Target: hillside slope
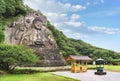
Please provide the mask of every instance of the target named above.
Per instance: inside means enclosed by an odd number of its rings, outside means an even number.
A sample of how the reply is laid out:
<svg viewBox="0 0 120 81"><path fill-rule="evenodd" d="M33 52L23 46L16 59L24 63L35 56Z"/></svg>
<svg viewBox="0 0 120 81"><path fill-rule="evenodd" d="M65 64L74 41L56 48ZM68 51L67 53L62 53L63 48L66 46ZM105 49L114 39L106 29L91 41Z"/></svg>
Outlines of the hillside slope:
<svg viewBox="0 0 120 81"><path fill-rule="evenodd" d="M100 57L101 57L106 60L108 64L120 64L120 53L118 53L114 51L101 48L93 46L81 40L71 39L73 38L67 38L62 32L58 30L52 25L48 22L47 26L51 31L52 32L59 47L59 48L63 54L64 57L67 57L69 55L87 55L93 59L94 60L95 60Z"/></svg>
<svg viewBox="0 0 120 81"><path fill-rule="evenodd" d="M60 51L64 57L66 57L70 55L87 55L89 56L94 60L100 57L104 58L109 64L120 64L120 53L119 53L109 50L96 47L84 42L85 41L73 39L71 38L67 38L61 31L57 30L54 26L49 23L51 22L47 22L46 25L46 26L52 33L54 37L58 47L59 47ZM9 24L10 25L9 23L14 22L20 15L24 16L28 13L32 11L30 10L35 11L29 8L29 7L24 5L23 2L23 0L0 0L0 43L3 43L5 40L5 36L3 31L5 26L5 25ZM39 43L38 41L37 43ZM47 54L46 55L47 57Z"/></svg>

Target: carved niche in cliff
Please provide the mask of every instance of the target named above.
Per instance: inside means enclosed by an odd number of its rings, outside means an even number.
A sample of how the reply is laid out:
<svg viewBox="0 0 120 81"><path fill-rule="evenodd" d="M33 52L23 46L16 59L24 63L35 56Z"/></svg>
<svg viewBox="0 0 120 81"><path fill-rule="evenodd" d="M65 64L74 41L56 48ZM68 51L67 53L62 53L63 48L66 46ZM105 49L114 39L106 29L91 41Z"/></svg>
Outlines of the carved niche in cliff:
<svg viewBox="0 0 120 81"><path fill-rule="evenodd" d="M50 66L63 65L65 64L65 60L61 57L60 53L54 38L51 32L46 26L47 24L47 20L45 16L44 16L39 12L32 12L30 13L23 17L24 16L19 17L16 21L13 22L8 24L5 28L5 39L6 43L13 44L15 44L20 45L20 44L31 47L32 49L36 50L35 54L39 57L39 61L33 66Z"/></svg>
<svg viewBox="0 0 120 81"><path fill-rule="evenodd" d="M45 18L40 12L33 12L35 13L30 13L23 17L19 17L17 20L7 25L7 26L5 30L6 42L12 44L21 44L31 46L45 48L57 48L57 46L53 36L49 30L48 30L46 26L47 22L46 16Z"/></svg>

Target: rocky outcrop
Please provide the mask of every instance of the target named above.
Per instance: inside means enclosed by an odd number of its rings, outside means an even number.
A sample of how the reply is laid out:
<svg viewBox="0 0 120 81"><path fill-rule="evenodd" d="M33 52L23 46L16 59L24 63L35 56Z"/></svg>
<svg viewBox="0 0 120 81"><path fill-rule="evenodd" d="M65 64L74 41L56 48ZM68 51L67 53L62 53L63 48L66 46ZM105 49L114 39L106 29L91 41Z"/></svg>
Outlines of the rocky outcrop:
<svg viewBox="0 0 120 81"><path fill-rule="evenodd" d="M47 20L45 16L43 16L41 12L32 12L26 15L27 16L22 16L17 19L17 20L13 22L8 24L5 28L5 39L6 43L13 44L22 45L20 44L27 46L31 47L31 48L36 50L36 54L38 55L40 59L35 66L51 66L60 65L64 65L65 63L61 56L55 40L50 30L46 27L47 23Z"/></svg>

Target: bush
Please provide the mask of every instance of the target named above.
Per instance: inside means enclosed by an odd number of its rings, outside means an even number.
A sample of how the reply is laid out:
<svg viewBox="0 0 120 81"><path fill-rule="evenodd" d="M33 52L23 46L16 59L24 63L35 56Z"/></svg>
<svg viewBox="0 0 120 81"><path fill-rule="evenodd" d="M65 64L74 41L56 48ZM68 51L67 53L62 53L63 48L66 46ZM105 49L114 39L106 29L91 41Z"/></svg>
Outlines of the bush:
<svg viewBox="0 0 120 81"><path fill-rule="evenodd" d="M4 29L2 24L0 22L0 43L3 43L5 39L4 33L3 30Z"/></svg>
<svg viewBox="0 0 120 81"><path fill-rule="evenodd" d="M5 44L1 44L0 47L0 68L5 70L10 71L14 70L16 66L27 64L35 63L38 59L35 55L33 50L22 46L10 45Z"/></svg>

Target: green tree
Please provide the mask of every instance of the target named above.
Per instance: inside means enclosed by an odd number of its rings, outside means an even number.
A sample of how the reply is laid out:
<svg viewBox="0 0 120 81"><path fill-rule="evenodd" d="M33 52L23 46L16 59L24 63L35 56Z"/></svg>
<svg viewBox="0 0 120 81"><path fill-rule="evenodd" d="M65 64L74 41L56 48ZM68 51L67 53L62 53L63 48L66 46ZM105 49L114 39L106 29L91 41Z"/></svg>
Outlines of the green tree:
<svg viewBox="0 0 120 81"><path fill-rule="evenodd" d="M19 14L24 15L28 12L26 11L29 10L29 7L26 7L23 2L23 0L0 0L0 16L4 16L2 17L7 18L19 15Z"/></svg>
<svg viewBox="0 0 120 81"><path fill-rule="evenodd" d="M4 33L1 29L0 32L0 43L3 43L5 38L4 35Z"/></svg>
<svg viewBox="0 0 120 81"><path fill-rule="evenodd" d="M0 17L1 15L1 14L6 12L6 9L4 8L6 8L4 0L0 0Z"/></svg>
<svg viewBox="0 0 120 81"><path fill-rule="evenodd" d="M3 30L3 26L0 22L0 43L3 43L5 39L4 33Z"/></svg>
<svg viewBox="0 0 120 81"><path fill-rule="evenodd" d="M16 66L28 64L35 63L38 59L35 55L33 50L32 49L21 46L14 45L0 44L0 68L5 70L10 71L14 70Z"/></svg>

